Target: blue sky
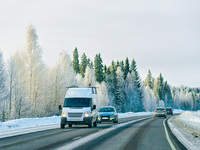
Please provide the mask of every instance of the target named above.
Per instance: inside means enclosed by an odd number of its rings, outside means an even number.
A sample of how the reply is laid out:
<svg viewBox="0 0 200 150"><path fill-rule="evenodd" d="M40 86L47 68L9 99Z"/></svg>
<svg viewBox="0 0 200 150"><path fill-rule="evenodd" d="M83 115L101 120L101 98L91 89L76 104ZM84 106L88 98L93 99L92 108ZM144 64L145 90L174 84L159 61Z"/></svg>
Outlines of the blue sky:
<svg viewBox="0 0 200 150"><path fill-rule="evenodd" d="M130 0L95 0L75 0L71 1L67 0L14 0L0 0L0 48L4 53L6 60L17 50L25 49L25 35L26 29L29 24L33 24L36 28L39 39L38 40L43 52L43 58L48 65L53 65L58 58L60 52L63 50L67 51L71 56L75 47L78 47L80 57L84 51L87 56L93 59L96 53L101 53L104 63L109 65L112 60L124 60L128 55L130 62L133 57L135 57L139 72L143 80L146 76L149 68L155 78L161 72L169 84L176 86L183 85L194 87L200 87L200 68L199 70L200 62L200 11L199 7L200 1L196 0Z"/></svg>

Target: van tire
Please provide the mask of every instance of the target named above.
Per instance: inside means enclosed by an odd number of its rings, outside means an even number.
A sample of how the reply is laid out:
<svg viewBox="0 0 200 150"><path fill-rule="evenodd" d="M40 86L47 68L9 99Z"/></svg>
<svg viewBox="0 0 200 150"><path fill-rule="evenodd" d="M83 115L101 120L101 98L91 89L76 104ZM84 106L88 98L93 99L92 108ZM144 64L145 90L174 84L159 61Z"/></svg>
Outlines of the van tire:
<svg viewBox="0 0 200 150"><path fill-rule="evenodd" d="M72 127L72 124L68 124L68 127Z"/></svg>
<svg viewBox="0 0 200 150"><path fill-rule="evenodd" d="M97 118L96 120L93 124L94 127L97 127Z"/></svg>
<svg viewBox="0 0 200 150"><path fill-rule="evenodd" d="M63 129L65 128L65 124L61 124L60 126L62 130Z"/></svg>

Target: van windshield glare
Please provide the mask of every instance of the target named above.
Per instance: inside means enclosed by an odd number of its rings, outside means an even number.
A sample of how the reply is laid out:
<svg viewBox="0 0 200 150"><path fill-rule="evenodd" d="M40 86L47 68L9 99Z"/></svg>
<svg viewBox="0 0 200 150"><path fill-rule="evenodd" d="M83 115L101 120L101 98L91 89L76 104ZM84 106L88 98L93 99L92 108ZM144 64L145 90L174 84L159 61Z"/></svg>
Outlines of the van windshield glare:
<svg viewBox="0 0 200 150"><path fill-rule="evenodd" d="M92 98L65 98L64 107L91 107Z"/></svg>

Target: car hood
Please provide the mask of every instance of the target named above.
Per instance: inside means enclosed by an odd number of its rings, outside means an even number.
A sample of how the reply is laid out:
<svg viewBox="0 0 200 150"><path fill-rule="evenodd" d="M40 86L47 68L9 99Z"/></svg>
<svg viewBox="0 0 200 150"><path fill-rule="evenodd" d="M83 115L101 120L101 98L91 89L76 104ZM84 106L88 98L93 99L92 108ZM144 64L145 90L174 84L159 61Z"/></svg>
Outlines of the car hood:
<svg viewBox="0 0 200 150"><path fill-rule="evenodd" d="M113 112L99 112L99 115L102 116L108 116L115 115L115 113Z"/></svg>

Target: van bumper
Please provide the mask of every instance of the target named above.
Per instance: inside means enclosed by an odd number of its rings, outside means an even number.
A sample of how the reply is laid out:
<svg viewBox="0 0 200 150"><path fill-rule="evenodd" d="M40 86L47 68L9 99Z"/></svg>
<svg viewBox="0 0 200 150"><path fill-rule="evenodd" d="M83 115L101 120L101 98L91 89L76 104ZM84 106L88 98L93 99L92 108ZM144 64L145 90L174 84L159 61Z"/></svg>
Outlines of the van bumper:
<svg viewBox="0 0 200 150"><path fill-rule="evenodd" d="M92 117L83 118L83 121L70 121L66 119L68 118L64 117L61 117L61 124L76 124L74 125L83 124L87 125L91 122L92 118Z"/></svg>

